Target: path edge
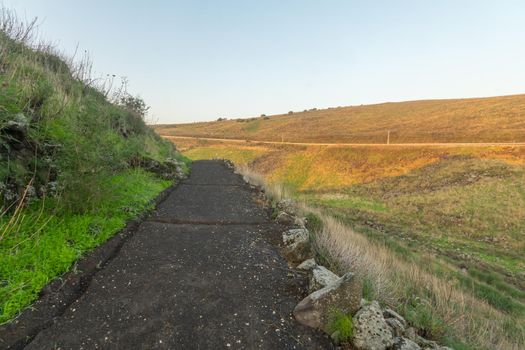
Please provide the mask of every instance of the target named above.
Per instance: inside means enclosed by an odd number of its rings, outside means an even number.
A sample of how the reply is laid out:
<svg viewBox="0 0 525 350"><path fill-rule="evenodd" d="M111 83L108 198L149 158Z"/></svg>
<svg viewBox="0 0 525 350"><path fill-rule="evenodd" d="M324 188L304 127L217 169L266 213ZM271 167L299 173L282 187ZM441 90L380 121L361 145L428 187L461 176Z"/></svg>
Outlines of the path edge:
<svg viewBox="0 0 525 350"><path fill-rule="evenodd" d="M118 253L127 240L135 233L142 222L146 221L156 207L164 201L178 186L183 181L177 181L163 191L156 197L149 202L153 205L152 210L145 211L127 222L125 227L116 233L105 242L83 256L73 264L69 271L61 276L55 278L41 290L39 297L35 302L21 312L19 316L11 322L0 326L0 349L19 350L25 348L39 333L52 325L55 319L63 314L69 306L84 294L97 272L104 268Z"/></svg>

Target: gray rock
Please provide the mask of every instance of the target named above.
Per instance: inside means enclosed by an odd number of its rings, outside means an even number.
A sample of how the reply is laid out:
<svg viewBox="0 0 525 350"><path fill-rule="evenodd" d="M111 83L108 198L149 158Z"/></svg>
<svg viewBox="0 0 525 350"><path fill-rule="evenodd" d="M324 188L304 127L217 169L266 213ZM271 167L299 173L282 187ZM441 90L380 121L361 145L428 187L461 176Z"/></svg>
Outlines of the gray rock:
<svg viewBox="0 0 525 350"><path fill-rule="evenodd" d="M428 340L418 335L416 335L416 337L415 342L423 348L425 349L440 350L444 350L447 348L442 348L438 343L434 341Z"/></svg>
<svg viewBox="0 0 525 350"><path fill-rule="evenodd" d="M313 268L310 272L309 287L309 292L312 293L329 285L337 281L340 277L334 273L323 266L318 265Z"/></svg>
<svg viewBox="0 0 525 350"><path fill-rule="evenodd" d="M286 231L282 234L283 242L285 245L289 245L295 243L305 241L309 241L310 235L309 231L306 229L291 229Z"/></svg>
<svg viewBox="0 0 525 350"><path fill-rule="evenodd" d="M283 254L288 261L294 264L296 264L307 259L314 257L314 253L309 240L307 241L299 241L291 244L284 247Z"/></svg>
<svg viewBox="0 0 525 350"><path fill-rule="evenodd" d="M381 309L377 301L373 301L373 302L359 310L354 317L354 337L352 341L355 347L360 350L386 350L394 344L394 339L391 331L383 316Z"/></svg>
<svg viewBox="0 0 525 350"><path fill-rule="evenodd" d="M341 341L340 338L340 331L334 331L330 336L334 344L339 345Z"/></svg>
<svg viewBox="0 0 525 350"><path fill-rule="evenodd" d="M386 321L386 322L390 327L394 335L399 337L403 335L405 331L405 327L398 319L394 318L388 318L384 320Z"/></svg>
<svg viewBox="0 0 525 350"><path fill-rule="evenodd" d="M311 245L310 241L309 232L307 229L292 229L283 233L283 241L286 246L283 251L286 258L293 263L298 263L313 257L314 255Z"/></svg>
<svg viewBox="0 0 525 350"><path fill-rule="evenodd" d="M294 201L290 199L281 199L277 204L277 209L282 212L284 212L292 216L295 216L297 212L296 205Z"/></svg>
<svg viewBox="0 0 525 350"><path fill-rule="evenodd" d="M452 348L444 346L439 345L438 343L434 341L428 340L418 335L417 334L415 342L416 342L419 346L425 350L453 350Z"/></svg>
<svg viewBox="0 0 525 350"><path fill-rule="evenodd" d="M411 340L406 338L399 337L395 339L395 341L392 350L420 350L421 348L420 346Z"/></svg>
<svg viewBox="0 0 525 350"><path fill-rule="evenodd" d="M17 113L19 114L14 115L12 119L6 122L5 129L12 131L22 132L24 133L28 130L29 126L29 121L25 116L25 115L21 113Z"/></svg>
<svg viewBox="0 0 525 350"><path fill-rule="evenodd" d="M359 308L361 308L365 306L369 303L366 299L362 298L361 297L360 306Z"/></svg>
<svg viewBox="0 0 525 350"><path fill-rule="evenodd" d="M26 193L25 200L29 203L31 203L37 200L38 198L36 188L33 186L31 185L26 188Z"/></svg>
<svg viewBox="0 0 525 350"><path fill-rule="evenodd" d="M305 228L306 226L306 218L302 217L295 217L294 220L294 225L301 228Z"/></svg>
<svg viewBox="0 0 525 350"><path fill-rule="evenodd" d="M418 336L417 333L416 329L413 327L409 327L405 330L404 335L405 337L415 342L416 341Z"/></svg>
<svg viewBox="0 0 525 350"><path fill-rule="evenodd" d="M397 319L405 328L406 326L406 321L403 317L393 310L389 308L387 308L383 310L383 315L385 319L389 319L390 318Z"/></svg>
<svg viewBox="0 0 525 350"><path fill-rule="evenodd" d="M331 312L336 309L346 314L354 314L359 308L362 291L362 284L352 273L348 273L343 276L333 283L309 295L300 302L295 308L293 312L295 319L300 323L307 326L320 329L328 333L329 332L328 325L331 316Z"/></svg>
<svg viewBox="0 0 525 350"><path fill-rule="evenodd" d="M235 169L235 166L233 162L227 159L225 159L223 160L226 166L231 169Z"/></svg>
<svg viewBox="0 0 525 350"><path fill-rule="evenodd" d="M317 264L314 258L312 258L304 261L299 265L297 266L297 270L298 269L306 271L312 270L313 268L317 266Z"/></svg>
<svg viewBox="0 0 525 350"><path fill-rule="evenodd" d="M277 222L280 224L287 226L295 224L295 217L283 211L281 211L276 215L275 220Z"/></svg>

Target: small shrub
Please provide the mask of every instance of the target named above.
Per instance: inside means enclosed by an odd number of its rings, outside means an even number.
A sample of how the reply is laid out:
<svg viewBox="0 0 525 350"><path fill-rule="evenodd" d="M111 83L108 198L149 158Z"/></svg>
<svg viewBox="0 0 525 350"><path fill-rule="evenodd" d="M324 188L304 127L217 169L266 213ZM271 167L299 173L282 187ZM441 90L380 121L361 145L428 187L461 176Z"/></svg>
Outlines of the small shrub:
<svg viewBox="0 0 525 350"><path fill-rule="evenodd" d="M423 337L434 338L438 339L443 336L446 330L446 325L442 319L434 313L432 307L427 303L415 299L411 304L405 306L405 310L404 314L409 322L417 328L421 330Z"/></svg>
<svg viewBox="0 0 525 350"><path fill-rule="evenodd" d="M328 326L330 334L335 338L334 341L341 343L346 343L350 341L353 335L353 321L351 316L346 314L339 310L334 310L330 316L330 321Z"/></svg>
<svg viewBox="0 0 525 350"><path fill-rule="evenodd" d="M121 97L118 103L120 105L129 111L135 113L144 119L148 112L151 107L147 106L143 99L137 96L134 96L127 94L125 96Z"/></svg>
<svg viewBox="0 0 525 350"><path fill-rule="evenodd" d="M366 300L374 300L375 293L374 288L374 286L372 280L368 278L364 278L363 281L363 286L362 297Z"/></svg>
<svg viewBox="0 0 525 350"><path fill-rule="evenodd" d="M321 219L316 215L313 213L309 213L306 215L307 223L307 228L311 231L315 233L321 232L323 228L323 224Z"/></svg>

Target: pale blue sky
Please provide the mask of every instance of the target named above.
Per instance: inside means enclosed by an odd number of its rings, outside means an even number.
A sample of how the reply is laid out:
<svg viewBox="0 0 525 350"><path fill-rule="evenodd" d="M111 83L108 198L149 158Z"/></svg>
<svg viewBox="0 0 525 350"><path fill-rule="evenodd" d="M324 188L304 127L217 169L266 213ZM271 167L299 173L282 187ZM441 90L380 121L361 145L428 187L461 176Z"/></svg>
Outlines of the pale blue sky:
<svg viewBox="0 0 525 350"><path fill-rule="evenodd" d="M58 43L64 51L73 52L77 44L90 51L97 72L128 76L132 92L140 94L152 108L152 114L161 122L179 122L253 116L314 108L419 99L484 96L525 93L525 0L440 0L384 1L240 0L194 1L66 0L4 0L5 4L27 18L39 16L44 37Z"/></svg>

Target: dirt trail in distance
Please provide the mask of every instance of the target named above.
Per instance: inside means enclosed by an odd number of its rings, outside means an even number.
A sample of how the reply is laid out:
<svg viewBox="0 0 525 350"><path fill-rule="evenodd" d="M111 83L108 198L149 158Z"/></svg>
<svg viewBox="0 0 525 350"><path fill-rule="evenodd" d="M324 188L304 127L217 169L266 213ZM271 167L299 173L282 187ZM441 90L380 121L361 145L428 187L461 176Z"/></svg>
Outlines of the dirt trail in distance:
<svg viewBox="0 0 525 350"><path fill-rule="evenodd" d="M167 139L190 139L240 143L258 143L265 144L288 145L311 146L340 146L363 147L383 147L387 146L396 147L396 146L403 147L479 147L502 146L512 146L525 147L525 142L507 143L388 143L319 143L295 142L264 141L243 139L233 139L213 138L189 136L182 136L160 135Z"/></svg>

